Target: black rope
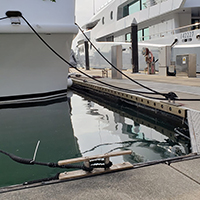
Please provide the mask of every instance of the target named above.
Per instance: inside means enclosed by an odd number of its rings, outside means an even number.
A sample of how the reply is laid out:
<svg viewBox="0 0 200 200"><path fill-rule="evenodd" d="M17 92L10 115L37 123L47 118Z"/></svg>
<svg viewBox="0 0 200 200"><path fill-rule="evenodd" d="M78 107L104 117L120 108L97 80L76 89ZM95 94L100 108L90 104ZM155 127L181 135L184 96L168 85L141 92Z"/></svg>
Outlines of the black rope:
<svg viewBox="0 0 200 200"><path fill-rule="evenodd" d="M103 160L92 160L94 161L90 161L90 166L93 168L102 168L106 169L111 167L113 164L110 160L108 163L104 163L106 162Z"/></svg>
<svg viewBox="0 0 200 200"><path fill-rule="evenodd" d="M83 72L77 68L75 67L69 62L58 53L43 39L31 25L25 18L24 16L21 16L23 19L27 24L30 28L43 43L56 55L62 60L70 66L76 70L89 78L94 80L100 83L113 88L118 89L124 89L122 88L108 84L97 79ZM142 87L146 88L146 89L151 91L155 93L156 94L166 97L168 100L168 94L164 94L151 89L143 85L132 79L128 76L123 73L127 78L132 80L132 81L136 83ZM135 93L144 93L142 92L138 92L138 91ZM114 66L113 66L113 67L117 68ZM121 72L120 69L119 71Z"/></svg>
<svg viewBox="0 0 200 200"><path fill-rule="evenodd" d="M153 93L138 91L126 89L120 87L114 86L99 80L87 74L75 67L58 53L43 39L31 25L19 11L8 11L6 14L8 15L5 17L0 18L0 20L6 19L10 17L15 14L16 15L19 17L23 17L22 18L27 24L30 28L43 43L57 56L71 67L73 68L87 77L96 81L100 83L109 87L124 91L131 93L138 94L145 97L153 99L165 100L162 98L158 98L147 96L141 95L143 94L160 95L165 97L166 99L184 101L199 101L199 99L179 99L175 98L177 97L175 93L171 92L167 93L161 93L154 90L132 79L128 76L115 67L112 63L104 57L93 44L77 24L76 24L81 31L91 44L104 59L113 67L121 73L127 78L137 84L144 88L153 92ZM171 95L172 94L174 95Z"/></svg>
<svg viewBox="0 0 200 200"><path fill-rule="evenodd" d="M8 18L10 17L4 17L0 18L0 20L3 20Z"/></svg>
<svg viewBox="0 0 200 200"><path fill-rule="evenodd" d="M120 73L128 79L135 83L136 84L148 90L160 95L165 96L166 94L161 93L146 86L136 81L128 76L116 67L102 54L91 41L80 27L77 23L75 23L79 29L88 41L100 55L107 63Z"/></svg>
<svg viewBox="0 0 200 200"><path fill-rule="evenodd" d="M34 165L47 166L53 168L77 169L81 169L85 171L91 172L94 168L108 168L112 166L112 162L107 163L107 164L102 160L94 160L89 162L89 167L85 166L84 162L82 165L74 165L70 164L66 165L59 165L56 163L49 162L47 163L35 161L31 159L23 158L17 156L13 154L6 152L2 150L0 150L0 153L4 154L10 157L10 158L16 162L21 163L19 164Z"/></svg>
<svg viewBox="0 0 200 200"><path fill-rule="evenodd" d="M13 160L16 162L21 163L19 164L34 165L47 166L53 168L57 168L74 169L81 169L87 171L92 171L92 167L88 168L82 165L74 165L70 164L66 165L61 165L61 166L56 163L49 162L47 163L35 161L31 159L23 158L17 156L13 154L6 152L2 150L0 150L0 154L1 153L8 156Z"/></svg>
<svg viewBox="0 0 200 200"><path fill-rule="evenodd" d="M100 83L113 88L118 89L125 90L127 90L116 86L114 86L109 84L101 81L87 74L75 67L69 62L58 53L43 39L31 25L23 16L21 16L23 19L27 24L30 28L43 43L57 56L63 61L68 64L68 65L76 70L89 78L94 80ZM157 93L157 94L164 95L166 94ZM135 91L137 93L141 93L143 92L139 92Z"/></svg>
<svg viewBox="0 0 200 200"><path fill-rule="evenodd" d="M150 89L150 90L154 92L155 93L150 93L138 91L135 91L126 89L112 85L109 84L99 80L87 74L75 67L69 62L58 53L43 39L31 25L23 16L21 16L27 24L36 35L50 50L62 60L70 66L76 70L89 78L94 80L100 83L109 87L110 87L120 90L127 91L133 93L142 94L140 93L149 94L155 94L163 96L168 99L169 99L168 94L166 93L160 93ZM149 90L149 88L137 82L140 85L145 88ZM126 74L125 76L128 78L128 77ZM130 80L130 77L129 78Z"/></svg>
<svg viewBox="0 0 200 200"><path fill-rule="evenodd" d="M97 79L83 72L77 68L75 67L58 53L43 39L31 25L22 14L21 12L17 11L9 11L7 12L6 13L7 17L3 17L2 19L5 19L13 16L17 16L22 18L27 24L30 28L43 43L57 56L66 63L70 66L89 78L90 78L100 83L113 88L118 89L124 89L122 88L108 84ZM163 96L168 99L169 99L168 94L164 94L156 91L147 87L132 79L128 76L119 70L108 61L98 50L92 43L90 44L94 46L94 47L111 65L112 66L126 77L130 80L131 80L135 83L146 89L151 91L156 94ZM142 93L144 92L135 91L135 93ZM85 34L83 33L86 37L89 40ZM76 25L80 28L77 24Z"/></svg>

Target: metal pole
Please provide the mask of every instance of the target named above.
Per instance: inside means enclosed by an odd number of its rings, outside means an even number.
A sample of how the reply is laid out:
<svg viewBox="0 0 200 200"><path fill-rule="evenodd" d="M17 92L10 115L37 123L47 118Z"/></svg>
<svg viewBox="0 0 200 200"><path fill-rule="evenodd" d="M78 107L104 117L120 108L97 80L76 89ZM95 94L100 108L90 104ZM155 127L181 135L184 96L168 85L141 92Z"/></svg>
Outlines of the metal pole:
<svg viewBox="0 0 200 200"><path fill-rule="evenodd" d="M132 53L132 73L137 73L139 72L138 65L138 28L137 21L135 19L135 17L131 25L131 37Z"/></svg>
<svg viewBox="0 0 200 200"><path fill-rule="evenodd" d="M85 62L86 70L90 70L89 57L89 48L88 41L86 41L84 42L85 46Z"/></svg>

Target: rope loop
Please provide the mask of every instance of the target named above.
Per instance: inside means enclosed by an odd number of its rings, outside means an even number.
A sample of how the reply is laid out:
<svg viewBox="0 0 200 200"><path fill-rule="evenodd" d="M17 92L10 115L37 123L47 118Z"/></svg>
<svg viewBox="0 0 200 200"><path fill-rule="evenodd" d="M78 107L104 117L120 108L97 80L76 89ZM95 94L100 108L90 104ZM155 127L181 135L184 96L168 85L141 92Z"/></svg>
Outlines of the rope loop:
<svg viewBox="0 0 200 200"><path fill-rule="evenodd" d="M89 172L93 171L94 168L90 166L88 168L83 162L82 170L87 171L85 172Z"/></svg>

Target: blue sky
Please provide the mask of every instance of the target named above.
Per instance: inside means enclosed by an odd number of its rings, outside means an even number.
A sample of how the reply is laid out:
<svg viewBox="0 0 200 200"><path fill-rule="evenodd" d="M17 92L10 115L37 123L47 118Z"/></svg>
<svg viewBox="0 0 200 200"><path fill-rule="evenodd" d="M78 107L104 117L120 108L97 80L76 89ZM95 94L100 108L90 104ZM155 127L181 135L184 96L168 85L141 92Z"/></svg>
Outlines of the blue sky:
<svg viewBox="0 0 200 200"><path fill-rule="evenodd" d="M108 0L76 0L76 22L81 26L88 22L89 20L92 16L94 12L94 6L95 8L95 13L98 9L99 10L100 7L105 4Z"/></svg>

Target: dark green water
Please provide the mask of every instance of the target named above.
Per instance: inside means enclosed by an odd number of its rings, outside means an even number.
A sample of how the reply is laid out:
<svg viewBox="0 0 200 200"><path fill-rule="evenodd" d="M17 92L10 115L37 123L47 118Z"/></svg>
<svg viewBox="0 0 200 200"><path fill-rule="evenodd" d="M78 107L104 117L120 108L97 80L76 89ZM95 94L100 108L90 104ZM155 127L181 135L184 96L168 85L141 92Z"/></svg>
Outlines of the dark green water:
<svg viewBox="0 0 200 200"><path fill-rule="evenodd" d="M174 137L174 129L178 124L168 124L161 121L154 124L146 119L141 118L138 113L134 113L121 111L114 111L91 101L74 94L69 102L56 103L48 106L8 109L0 109L0 149L24 158L33 158L33 156L37 142L40 141L36 159L37 161L50 162L56 162L60 160L65 159L83 156L103 154L109 152L131 149L134 153L130 156L116 157L111 160L115 163L127 161L132 163L163 159L187 154L189 151L188 141L187 140ZM24 182L53 176L62 171L61 169L56 169L40 166L33 166L20 164L13 161L7 156L0 154L0 187L23 183Z"/></svg>

